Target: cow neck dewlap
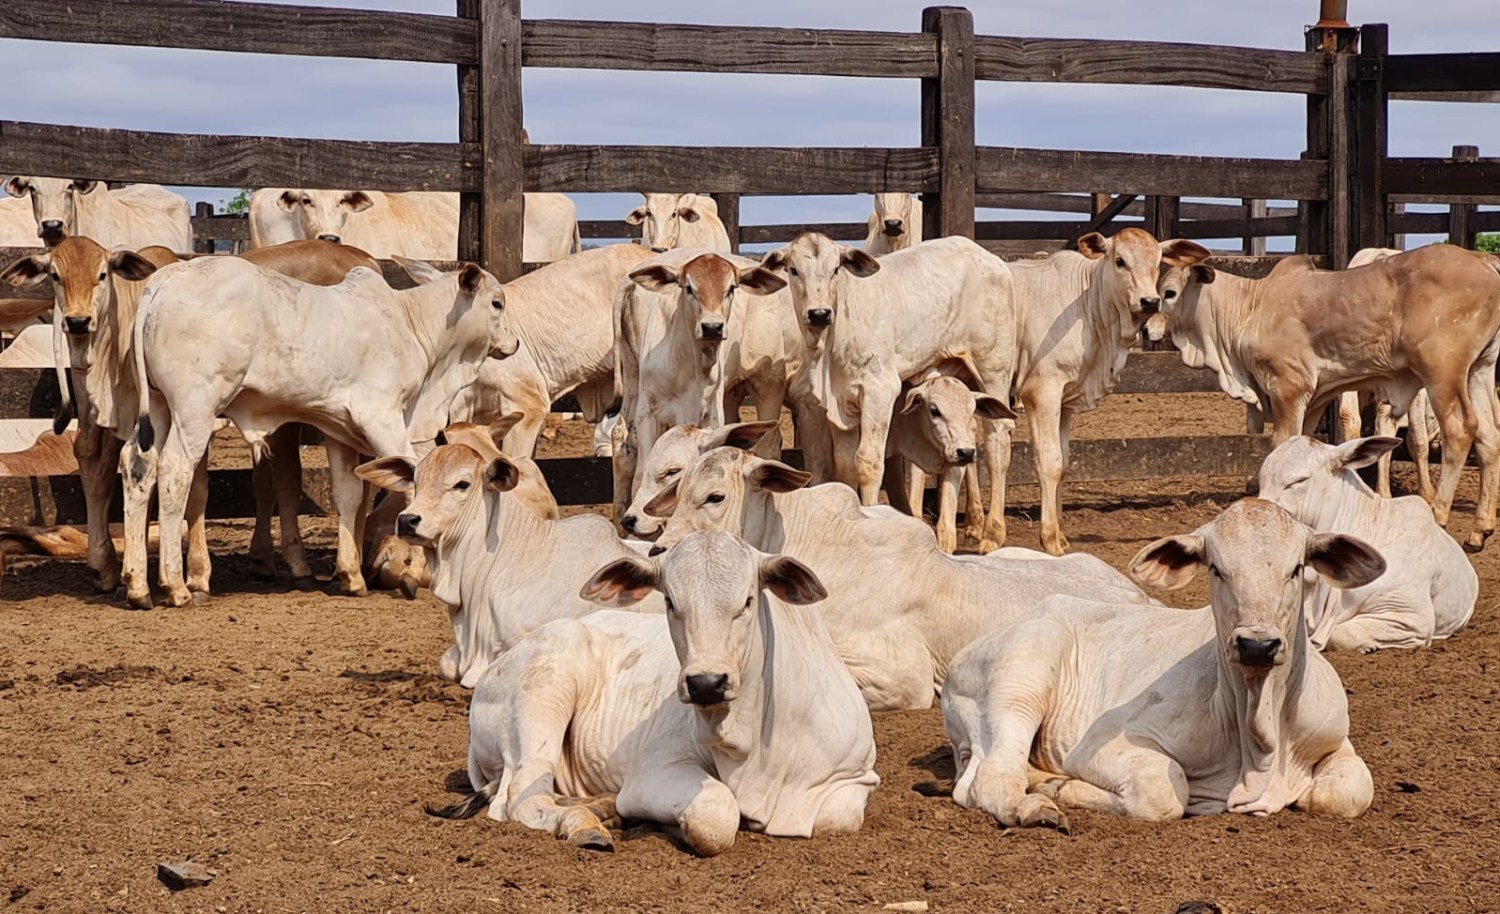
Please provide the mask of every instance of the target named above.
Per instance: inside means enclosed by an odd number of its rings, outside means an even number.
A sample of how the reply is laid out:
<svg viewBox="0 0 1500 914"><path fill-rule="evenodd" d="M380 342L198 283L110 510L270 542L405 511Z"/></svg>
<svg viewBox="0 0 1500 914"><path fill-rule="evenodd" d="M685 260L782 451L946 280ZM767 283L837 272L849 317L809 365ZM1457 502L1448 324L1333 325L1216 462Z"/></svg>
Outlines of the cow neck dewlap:
<svg viewBox="0 0 1500 914"><path fill-rule="evenodd" d="M427 296L420 295L402 302L424 357L426 368L414 397L408 402L405 416L409 439L416 441L429 441L450 421L449 408L457 394L476 380L486 353L480 351L480 340L467 338L477 334L476 305L456 295L456 277L446 277L441 281L419 287L411 292L433 291ZM433 313L440 308L446 312L440 317Z"/></svg>
<svg viewBox="0 0 1500 914"><path fill-rule="evenodd" d="M1228 811L1243 813L1274 813L1297 801L1311 781L1311 771L1305 768L1296 751L1296 712L1308 674L1308 643L1306 621L1299 611L1295 631L1287 644L1292 654L1286 663L1263 673L1258 671L1249 677L1223 657L1222 638L1216 633L1221 696L1233 714L1240 757L1240 772L1226 799Z"/></svg>
<svg viewBox="0 0 1500 914"><path fill-rule="evenodd" d="M769 599L763 593L758 596L757 617L741 655L739 694L721 710L695 710L701 743L712 750L722 779L727 782L733 771L747 762L758 747L769 715L774 714L772 703L775 685L773 672L774 654L771 643L780 644L780 634L767 630L773 624Z"/></svg>

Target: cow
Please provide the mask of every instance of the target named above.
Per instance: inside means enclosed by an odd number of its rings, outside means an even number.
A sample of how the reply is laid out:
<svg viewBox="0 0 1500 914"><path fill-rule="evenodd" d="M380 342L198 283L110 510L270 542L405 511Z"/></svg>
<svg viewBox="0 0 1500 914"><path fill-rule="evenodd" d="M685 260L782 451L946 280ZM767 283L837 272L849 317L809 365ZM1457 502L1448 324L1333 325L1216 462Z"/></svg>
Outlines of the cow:
<svg viewBox="0 0 1500 914"><path fill-rule="evenodd" d="M777 421L754 421L724 425L717 428L705 428L692 424L674 426L663 434L640 464L640 483L634 488L632 501L619 517L621 526L630 536L643 540L654 540L662 531L661 519L645 512L645 506L695 462L700 455L721 447L733 447L745 450L753 450L761 456L773 459L780 458L780 436L769 434L778 429Z"/></svg>
<svg viewBox="0 0 1500 914"><path fill-rule="evenodd" d="M1311 591L1307 608L1313 648L1370 652L1386 648L1418 648L1453 635L1470 620L1478 593L1478 577L1459 545L1435 523L1430 506L1419 497L1383 498L1368 488L1355 471L1378 460L1398 444L1398 439L1386 437L1359 438L1334 446L1301 436L1287 439L1266 457L1259 472L1259 496L1277 504L1316 532L1355 535L1378 550L1389 564L1385 574L1364 587L1337 590L1322 585Z"/></svg>
<svg viewBox="0 0 1500 914"><path fill-rule="evenodd" d="M1207 258L1210 252L1198 244L1178 239L1159 242L1143 229L1129 227L1108 238L1093 232L1078 238L1076 251L1063 251L1041 259L1011 263L1021 328L1014 387L1027 413L1037 476L1042 490L1041 545L1055 556L1068 551L1068 540L1062 530L1060 487L1069 459L1070 426L1073 415L1093 409L1116 384L1129 352L1147 319L1161 307L1156 285L1160 264L1186 268Z"/></svg>
<svg viewBox="0 0 1500 914"><path fill-rule="evenodd" d="M958 546L956 522L958 490L967 469L975 463L978 448L971 425L976 415L999 424L1008 444L1016 415L1004 401L972 390L955 378L941 375L907 387L892 416L887 443L885 486L891 506L914 516L922 517L925 476L937 476L939 489L939 512L935 528L940 550L952 554ZM967 488L966 511L969 531L977 539L982 538L984 512L976 478Z"/></svg>
<svg viewBox="0 0 1500 914"><path fill-rule="evenodd" d="M1386 561L1369 544L1343 534L1316 534L1271 502L1245 498L1191 534L1159 539L1138 552L1131 571L1142 582L1174 589L1187 585L1200 565L1209 569L1210 605L1194 611L1094 599L1054 596L1028 616L973 643L956 658L941 703L957 771L952 798L962 807L982 809L1005 826L1068 828L1067 806L1151 821L1225 812L1267 816L1292 805L1316 813L1355 818L1369 808L1374 790L1369 770L1350 744L1346 696L1336 670L1311 646L1302 606L1305 565L1339 588L1362 587L1383 573Z"/></svg>
<svg viewBox="0 0 1500 914"><path fill-rule="evenodd" d="M447 422L447 409L457 391L473 382L486 354L508 358L521 344L506 326L504 293L494 277L471 263L449 274L415 261L399 260L418 287L396 292L368 267L355 267L342 283L328 288L301 283L237 258L205 258L160 269L146 284L134 326L134 369L138 390L153 389L151 398L141 398L136 433L120 457L126 492L126 550L124 574L130 605L149 607L151 598L144 574L143 522L154 466L160 505L161 579L170 606L186 605L193 590L207 594L207 579L183 583L178 547L187 476L207 446L214 416L227 415L257 453L270 432L291 421L316 426L325 435L334 505L340 514L336 573L343 591L361 596L366 590L360 567L359 519L363 509L364 486L352 472L359 455L413 455L413 442L430 441ZM158 444L155 428L166 429Z"/></svg>
<svg viewBox="0 0 1500 914"><path fill-rule="evenodd" d="M657 254L676 248L704 248L712 252L729 253L732 247L726 228L718 215L717 205L712 197L697 194L643 193L645 202L628 213L625 219L628 224L641 226L642 234L641 244Z"/></svg>
<svg viewBox="0 0 1500 914"><path fill-rule="evenodd" d="M356 471L362 480L409 498L397 520L398 535L409 545L425 551L433 595L449 607L455 642L439 662L440 676L471 689L494 660L532 631L551 620L584 616L598 608L576 594L603 561L636 554L616 537L609 521L587 513L563 520L543 515L519 497L530 461L497 453L469 437L462 443L446 443L433 448L419 462L405 456L391 456L362 464ZM660 600L640 606L641 611L662 611Z"/></svg>
<svg viewBox="0 0 1500 914"><path fill-rule="evenodd" d="M22 197L0 197L0 247L21 248L35 247L38 237L37 232L38 228L30 202Z"/></svg>
<svg viewBox="0 0 1500 914"><path fill-rule="evenodd" d="M856 488L864 505L876 505L884 474L888 428L903 384L936 369L961 370L982 392L1008 404L1015 369L1017 306L1008 265L973 242L961 237L940 238L876 259L861 250L841 245L819 233L802 233L785 248L766 255L764 266L787 274L795 313L801 326L811 386L826 411L831 434L834 478ZM998 426L986 427L984 456L993 486L979 548L983 553L1004 543L1004 486L993 483L1005 478L1010 452Z"/></svg>
<svg viewBox="0 0 1500 914"><path fill-rule="evenodd" d="M70 236L88 237L105 248L161 246L175 253L186 253L192 251L193 241L190 210L185 199L156 184L134 184L112 190L95 180L16 176L5 182L4 190L13 197L29 196L35 221L35 235L49 247Z"/></svg>
<svg viewBox="0 0 1500 914"><path fill-rule="evenodd" d="M876 193L874 197L874 211L867 219L868 232L864 245L864 250L874 256L879 256L908 248L923 242L923 213L921 200L907 193Z"/></svg>
<svg viewBox="0 0 1500 914"><path fill-rule="evenodd" d="M838 655L849 668L872 711L930 708L935 692L942 690L952 657L969 642L1030 610L1043 598L1058 593L1095 597L1106 593L1121 603L1150 599L1121 574L1094 556L1016 558L1009 549L987 556L949 556L939 550L932 530L923 522L883 506L863 507L851 489L835 482L806 489L809 473L727 446L707 452L645 507L646 512L668 517L664 529L649 553L658 555L690 533L703 530L731 531L762 551L787 555L819 569L832 594L817 607L831 632Z"/></svg>
<svg viewBox="0 0 1500 914"><path fill-rule="evenodd" d="M1500 431L1493 373L1500 345L1500 257L1446 245L1432 245L1381 259L1355 269L1320 272L1309 257L1284 258L1263 280L1220 274L1201 264L1167 271L1160 280L1172 337L1189 367L1214 369L1224 392L1261 408L1273 421L1273 444L1304 432L1308 416L1346 390L1369 389L1383 393L1398 417L1418 389L1425 388L1442 433L1442 475L1433 500L1434 517L1446 529L1462 468L1472 447L1477 448L1481 471L1475 528L1464 545L1477 552L1493 532L1500 470Z"/></svg>
<svg viewBox="0 0 1500 914"><path fill-rule="evenodd" d="M692 851L707 858L730 850L741 827L774 836L811 837L855 832L861 826L869 796L878 785L873 729L854 682L838 661L815 603L827 594L815 574L793 559L760 553L725 533L690 536L659 562L631 556L607 564L583 586L582 596L607 606L630 606L656 591L665 596L668 618L604 611L579 620L553 621L496 661L481 678L471 706L469 774L475 793L458 805L430 812L451 817L472 815L488 801L492 818L547 831L577 847L612 850L608 826L622 819L657 821L676 831Z"/></svg>

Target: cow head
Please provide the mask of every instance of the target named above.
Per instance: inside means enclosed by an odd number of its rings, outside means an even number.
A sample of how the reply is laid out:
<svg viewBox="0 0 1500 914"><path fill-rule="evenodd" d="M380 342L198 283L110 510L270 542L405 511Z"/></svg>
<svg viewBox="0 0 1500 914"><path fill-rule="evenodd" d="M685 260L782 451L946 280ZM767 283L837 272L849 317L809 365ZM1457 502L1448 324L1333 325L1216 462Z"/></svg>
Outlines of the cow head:
<svg viewBox="0 0 1500 914"><path fill-rule="evenodd" d="M505 295L503 286L493 275L473 263L466 263L456 272L449 275L423 262L397 256L393 258L418 285L425 285L441 281L448 275L456 276L459 296L469 300L474 307L484 306L489 322L489 358L504 359L515 354L520 348L520 339L508 326L505 311Z"/></svg>
<svg viewBox="0 0 1500 914"><path fill-rule="evenodd" d="M1149 316L1162 310L1162 297L1158 290L1159 269L1162 264L1172 267L1189 267L1210 256L1210 251L1194 242L1178 239L1159 243L1149 232L1129 226L1108 239L1094 231L1084 235L1077 242L1078 251L1086 257L1102 262L1094 282L1104 281L1104 298L1118 310L1134 335Z"/></svg>
<svg viewBox="0 0 1500 914"><path fill-rule="evenodd" d="M48 253L21 258L0 274L0 281L19 287L33 287L48 279L52 279L56 313L61 319L60 329L67 332L74 340L82 340L97 329L100 315L112 295L111 276L130 281L143 281L161 265L175 261L176 257L163 248L151 247L140 253L128 250L109 252L90 238L71 236L60 240Z"/></svg>
<svg viewBox="0 0 1500 914"><path fill-rule="evenodd" d="M921 225L915 224L914 199L909 193L876 193L874 197L874 222L880 233L890 238L901 238L916 229L920 231Z"/></svg>
<svg viewBox="0 0 1500 914"><path fill-rule="evenodd" d="M1203 288L1216 280L1216 270L1200 262L1186 265L1167 265L1161 271L1157 286L1162 302L1161 316L1153 317L1156 336L1152 339L1161 339L1169 335L1178 346L1193 345L1191 341L1203 330L1203 315L1200 309Z"/></svg>
<svg viewBox="0 0 1500 914"><path fill-rule="evenodd" d="M844 274L857 278L867 278L880 270L879 262L865 251L839 244L821 233L806 232L797 236L784 248L767 254L761 263L766 269L787 273L793 305L804 331L815 333L831 325L836 317L838 298L834 288L836 280L841 280Z"/></svg>
<svg viewBox="0 0 1500 914"><path fill-rule="evenodd" d="M792 558L762 554L731 534L711 531L689 535L659 560L636 557L620 559L599 570L581 589L582 598L607 606L633 606L655 589L664 595L671 638L680 663L677 691L679 700L707 710L724 710L740 696L746 676L757 676L765 642L762 591L768 591L787 603L802 605L825 599L828 593L812 571Z"/></svg>
<svg viewBox="0 0 1500 914"><path fill-rule="evenodd" d="M702 429L694 425L675 426L658 438L643 461L639 473L640 481L630 505L621 518L621 525L625 532L641 539L652 540L662 532L662 521L646 511L645 506L653 501L663 490L677 481L683 472L695 462L700 455L720 447L728 447L749 450L771 437L779 451L779 436L769 435L779 427L775 420L762 421L730 424L715 430Z"/></svg>
<svg viewBox="0 0 1500 914"><path fill-rule="evenodd" d="M1304 566L1309 566L1335 586L1343 588L1363 587L1385 572L1386 563L1378 552L1360 539L1340 534L1317 534L1280 507L1258 498L1247 498L1230 505L1215 519L1191 534L1159 539L1134 556L1130 572L1143 583L1174 589L1187 585L1200 565L1208 567L1210 600L1222 660L1238 668L1247 679L1263 675L1274 667L1285 665L1306 648L1307 626L1303 611L1305 581Z"/></svg>
<svg viewBox="0 0 1500 914"><path fill-rule="evenodd" d="M464 519L480 509L485 491L504 492L514 489L520 479L519 469L504 455L487 457L469 444L449 444L435 446L420 462L401 455L385 457L358 466L355 471L359 478L375 486L408 496L407 506L396 518L397 535L416 546L437 548L450 534L464 526Z"/></svg>
<svg viewBox="0 0 1500 914"><path fill-rule="evenodd" d="M902 401L901 414L920 418L917 426L926 445L941 456L944 462L956 465L967 465L974 461L977 451L972 421L976 414L991 420L1015 419L1015 414L1008 404L988 394L974 392L955 377L941 376L912 387Z"/></svg>
<svg viewBox="0 0 1500 914"><path fill-rule="evenodd" d="M302 237L306 239L319 239L339 244L342 240L349 215L370 209L375 203L367 191L349 190L286 189L277 198L277 204L283 210L296 216L300 225Z"/></svg>
<svg viewBox="0 0 1500 914"><path fill-rule="evenodd" d="M95 192L99 187L99 182L85 179L69 179L27 176L14 176L5 183L5 192L14 197L30 196L34 216L38 226L37 235L49 248L65 238L77 233L77 200L79 196Z"/></svg>
<svg viewBox="0 0 1500 914"><path fill-rule="evenodd" d="M661 492L644 506L645 513L668 519L651 553L658 554L690 533L705 530L718 530L734 533L754 543L762 543L775 524L776 511L771 495L800 489L810 481L811 475L778 461L765 459L735 448L723 447L703 453L676 481L665 485Z"/></svg>
<svg viewBox="0 0 1500 914"><path fill-rule="evenodd" d="M679 194L663 193L642 193L646 201L626 215L626 223L642 227L642 244L658 254L683 246L684 224L693 225L710 215L717 217L717 206L712 198L690 193Z"/></svg>
<svg viewBox="0 0 1500 914"><path fill-rule="evenodd" d="M693 320L696 338L704 342L715 343L723 340L737 292L741 290L752 295L762 296L779 291L787 286L784 279L758 265L737 268L726 259L716 254L702 254L678 268L662 263L650 263L639 267L627 274L633 282L651 291L661 293L678 292L679 307L688 309L687 316Z"/></svg>
<svg viewBox="0 0 1500 914"><path fill-rule="evenodd" d="M1303 523L1319 526L1325 513L1332 513L1347 505L1350 497L1376 497L1354 471L1375 463L1401 443L1398 438L1380 437L1358 438L1339 445L1330 445L1309 437L1297 436L1288 439L1274 449L1263 461L1258 477L1260 497L1282 507Z"/></svg>

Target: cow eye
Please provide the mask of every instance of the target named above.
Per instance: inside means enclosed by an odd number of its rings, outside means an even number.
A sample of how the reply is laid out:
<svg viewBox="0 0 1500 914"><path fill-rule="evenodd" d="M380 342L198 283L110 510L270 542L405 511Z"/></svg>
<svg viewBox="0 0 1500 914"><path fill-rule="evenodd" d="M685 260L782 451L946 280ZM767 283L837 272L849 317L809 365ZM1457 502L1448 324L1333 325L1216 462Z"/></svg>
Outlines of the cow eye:
<svg viewBox="0 0 1500 914"><path fill-rule="evenodd" d="M1117 257L1115 261L1115 265L1119 268L1123 268L1126 266L1125 261L1121 258Z"/></svg>
<svg viewBox="0 0 1500 914"><path fill-rule="evenodd" d="M725 294L726 298L733 295L737 288L737 284L732 284L727 287Z"/></svg>
<svg viewBox="0 0 1500 914"><path fill-rule="evenodd" d="M790 276L794 277L798 277L800 275L798 271L795 267L789 267L788 271Z"/></svg>
<svg viewBox="0 0 1500 914"><path fill-rule="evenodd" d="M1295 581L1299 580L1302 576L1304 571L1304 564L1298 564L1293 569L1290 580Z"/></svg>
<svg viewBox="0 0 1500 914"><path fill-rule="evenodd" d="M60 282L60 276L55 270L50 273L50 277L53 282Z"/></svg>
<svg viewBox="0 0 1500 914"><path fill-rule="evenodd" d="M689 284L684 287L687 294L692 297L696 297L696 290L693 285Z"/></svg>
<svg viewBox="0 0 1500 914"><path fill-rule="evenodd" d="M665 469L659 474L657 478L658 482L663 483L678 475L681 471L681 467L676 467Z"/></svg>
<svg viewBox="0 0 1500 914"><path fill-rule="evenodd" d="M664 598L666 611L670 614L676 614L676 608L672 600L668 597Z"/></svg>
<svg viewBox="0 0 1500 914"><path fill-rule="evenodd" d="M935 406L930 407L930 415L935 418L941 418L941 411Z"/></svg>
<svg viewBox="0 0 1500 914"><path fill-rule="evenodd" d="M107 271L101 271L98 277L98 281L103 282L107 277Z"/></svg>
<svg viewBox="0 0 1500 914"><path fill-rule="evenodd" d="M469 489L471 485L470 481L466 480L460 480L454 484L453 489L459 491L465 491Z"/></svg>
<svg viewBox="0 0 1500 914"><path fill-rule="evenodd" d="M722 493L713 493L706 497L705 504L717 504L722 503L725 499L725 495Z"/></svg>
<svg viewBox="0 0 1500 914"><path fill-rule="evenodd" d="M1289 481L1285 486L1289 489L1298 486L1308 481L1309 477L1305 476Z"/></svg>
<svg viewBox="0 0 1500 914"><path fill-rule="evenodd" d="M743 608L748 610L751 606L754 599L753 595L746 598Z"/></svg>
<svg viewBox="0 0 1500 914"><path fill-rule="evenodd" d="M1168 300L1174 299L1178 295L1177 291L1173 290L1167 290L1163 292L1163 297Z"/></svg>
<svg viewBox="0 0 1500 914"><path fill-rule="evenodd" d="M504 310L504 303L502 299L493 299L492 302L492 307L496 310Z"/></svg>
<svg viewBox="0 0 1500 914"><path fill-rule="evenodd" d="M1209 567L1209 571L1212 576L1216 578L1222 579L1223 575L1216 565L1210 563Z"/></svg>

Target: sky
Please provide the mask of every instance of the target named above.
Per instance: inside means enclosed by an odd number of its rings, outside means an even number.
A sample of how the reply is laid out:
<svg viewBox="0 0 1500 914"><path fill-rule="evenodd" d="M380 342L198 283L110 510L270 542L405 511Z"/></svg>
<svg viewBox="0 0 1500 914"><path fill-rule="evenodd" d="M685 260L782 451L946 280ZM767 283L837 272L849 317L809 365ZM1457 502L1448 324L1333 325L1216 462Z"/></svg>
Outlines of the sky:
<svg viewBox="0 0 1500 914"><path fill-rule="evenodd" d="M378 140L456 141L455 68L441 65L0 40L0 119L159 131ZM534 143L814 146L918 146L919 89L917 80L526 69L523 79L525 122ZM1304 147L1305 99L1297 95L1182 88L985 82L977 88L977 142L984 145L1295 159ZM1182 41L1301 50L1304 27L1317 19L1318 0L970 0L977 35ZM635 0L525 0L527 17L918 31L924 0ZM1389 22L1391 53L1500 50L1500 0L1350 0L1350 22ZM1456 144L1478 144L1482 154L1500 155L1500 105L1393 101L1389 131L1392 156L1443 156ZM867 197L745 198L742 223L861 221L871 208ZM452 14L455 0L291 0L297 4ZM621 219L638 197L576 194L581 219ZM234 189L183 188L189 199L219 202Z"/></svg>

